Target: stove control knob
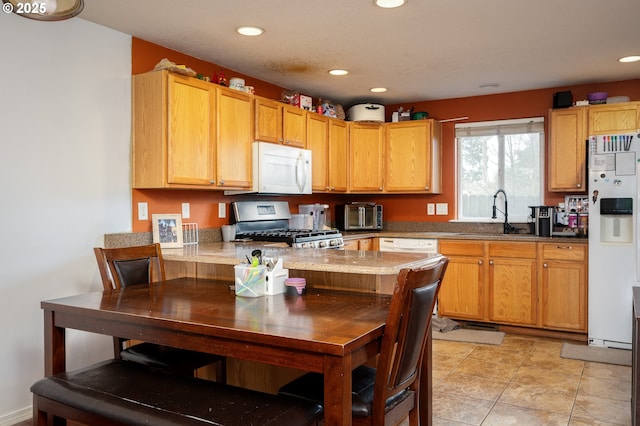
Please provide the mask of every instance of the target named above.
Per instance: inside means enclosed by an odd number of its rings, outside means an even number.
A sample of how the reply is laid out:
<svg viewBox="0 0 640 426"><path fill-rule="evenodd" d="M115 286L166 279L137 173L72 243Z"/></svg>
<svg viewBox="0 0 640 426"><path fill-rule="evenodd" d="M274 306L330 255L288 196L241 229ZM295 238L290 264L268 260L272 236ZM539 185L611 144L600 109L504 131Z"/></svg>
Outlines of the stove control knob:
<svg viewBox="0 0 640 426"><path fill-rule="evenodd" d="M325 247L327 246L326 241L319 241L318 247L319 246L321 248Z"/></svg>

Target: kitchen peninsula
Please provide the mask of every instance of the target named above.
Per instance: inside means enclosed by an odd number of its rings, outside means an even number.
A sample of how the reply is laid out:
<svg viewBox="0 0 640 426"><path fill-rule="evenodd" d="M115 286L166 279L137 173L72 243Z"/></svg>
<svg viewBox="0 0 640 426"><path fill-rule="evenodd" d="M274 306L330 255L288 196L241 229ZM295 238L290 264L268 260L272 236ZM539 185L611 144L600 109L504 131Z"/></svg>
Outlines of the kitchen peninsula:
<svg viewBox="0 0 640 426"><path fill-rule="evenodd" d="M186 246L180 249L163 249L163 255L169 277L187 276L191 277L223 279L232 281L234 276L233 266L246 261L246 257L255 249L261 249L263 257L282 258L284 268L289 269L290 277L305 277L309 288L320 288L391 294L399 271L404 268L426 267L435 263L441 256L437 254L421 254L368 251L324 249L294 249L280 243L236 242L215 242L193 246Z"/></svg>

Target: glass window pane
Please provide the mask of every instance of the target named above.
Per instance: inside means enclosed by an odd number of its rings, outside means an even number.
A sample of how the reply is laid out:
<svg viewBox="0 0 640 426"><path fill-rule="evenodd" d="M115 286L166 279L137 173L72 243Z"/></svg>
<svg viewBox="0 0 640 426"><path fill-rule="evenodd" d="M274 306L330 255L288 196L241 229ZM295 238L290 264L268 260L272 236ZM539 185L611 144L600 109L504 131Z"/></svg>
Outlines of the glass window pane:
<svg viewBox="0 0 640 426"><path fill-rule="evenodd" d="M458 219L469 220L488 221L492 217L493 196L500 187L507 193L509 222L526 222L530 212L529 206L542 204L542 154L543 134L535 132L503 135L499 135L499 129L494 127L497 133L487 136L461 136L457 137L458 159ZM500 211L504 211L504 197L499 194L496 205ZM497 217L501 220L505 217L500 212Z"/></svg>

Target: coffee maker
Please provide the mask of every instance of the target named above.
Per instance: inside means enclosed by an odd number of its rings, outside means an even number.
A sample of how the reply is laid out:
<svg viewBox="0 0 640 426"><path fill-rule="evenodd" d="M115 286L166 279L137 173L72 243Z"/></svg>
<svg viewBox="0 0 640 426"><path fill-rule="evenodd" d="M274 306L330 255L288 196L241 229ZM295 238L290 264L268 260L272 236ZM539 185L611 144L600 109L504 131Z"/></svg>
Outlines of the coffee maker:
<svg viewBox="0 0 640 426"><path fill-rule="evenodd" d="M553 226L554 206L528 206L531 210L530 216L532 220L532 233L541 237L551 237L553 230Z"/></svg>
<svg viewBox="0 0 640 426"><path fill-rule="evenodd" d="M315 204L304 204L298 205L299 213L309 216L311 218L312 230L317 231L331 229L331 219L330 212L328 204L321 204L317 203Z"/></svg>

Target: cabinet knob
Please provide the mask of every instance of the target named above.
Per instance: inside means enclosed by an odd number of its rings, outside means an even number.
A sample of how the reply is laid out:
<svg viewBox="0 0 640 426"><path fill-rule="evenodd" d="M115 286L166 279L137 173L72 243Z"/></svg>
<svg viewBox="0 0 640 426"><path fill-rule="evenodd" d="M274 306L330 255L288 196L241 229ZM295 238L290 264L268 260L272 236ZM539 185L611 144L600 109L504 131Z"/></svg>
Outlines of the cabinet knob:
<svg viewBox="0 0 640 426"><path fill-rule="evenodd" d="M425 190L427 190L428 192L429 188L428 185L427 187L426 185Z"/></svg>
<svg viewBox="0 0 640 426"><path fill-rule="evenodd" d="M220 180L219 184L222 185L226 184L225 183L225 181L224 180Z"/></svg>
<svg viewBox="0 0 640 426"><path fill-rule="evenodd" d="M288 145L292 143L291 142L290 140L286 140L284 143Z"/></svg>
<svg viewBox="0 0 640 426"><path fill-rule="evenodd" d="M494 263L493 260L490 260L489 263L491 265L495 264Z"/></svg>
<svg viewBox="0 0 640 426"><path fill-rule="evenodd" d="M483 265L483 260L478 260L478 265Z"/></svg>
<svg viewBox="0 0 640 426"><path fill-rule="evenodd" d="M381 187L379 187L379 190L381 191L384 189Z"/></svg>
<svg viewBox="0 0 640 426"><path fill-rule="evenodd" d="M217 182L214 180L210 180L210 184L214 184Z"/></svg>
<svg viewBox="0 0 640 426"><path fill-rule="evenodd" d="M561 249L572 250L572 246L556 246L557 249Z"/></svg>
<svg viewBox="0 0 640 426"><path fill-rule="evenodd" d="M576 186L577 188L581 188L581 184L579 182Z"/></svg>
<svg viewBox="0 0 640 426"><path fill-rule="evenodd" d="M548 268L548 264L546 263L544 263L543 266L544 268Z"/></svg>

